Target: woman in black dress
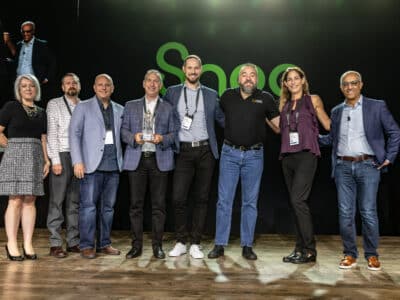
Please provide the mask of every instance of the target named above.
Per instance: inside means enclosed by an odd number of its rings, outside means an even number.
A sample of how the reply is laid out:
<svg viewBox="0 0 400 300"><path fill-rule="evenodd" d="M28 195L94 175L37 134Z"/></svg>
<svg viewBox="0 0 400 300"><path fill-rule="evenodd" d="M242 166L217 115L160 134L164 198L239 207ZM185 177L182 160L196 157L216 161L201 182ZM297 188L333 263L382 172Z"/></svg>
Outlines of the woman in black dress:
<svg viewBox="0 0 400 300"><path fill-rule="evenodd" d="M0 195L8 195L9 197L7 209L5 213L5 227L8 240L5 248L9 259L19 261L24 259L36 259L37 257L33 248L32 239L36 217L36 210L35 203L36 197L44 195L43 180L48 174L50 165L46 148L46 113L43 109L35 105L34 101L39 101L41 95L39 83L35 76L27 74L18 77L15 82L14 90L17 101L11 101L6 103L0 112L0 140L1 146L6 147L4 155L0 165ZM23 257L18 247L17 239L18 229L21 223L23 234ZM3 133L7 129L7 138Z"/></svg>

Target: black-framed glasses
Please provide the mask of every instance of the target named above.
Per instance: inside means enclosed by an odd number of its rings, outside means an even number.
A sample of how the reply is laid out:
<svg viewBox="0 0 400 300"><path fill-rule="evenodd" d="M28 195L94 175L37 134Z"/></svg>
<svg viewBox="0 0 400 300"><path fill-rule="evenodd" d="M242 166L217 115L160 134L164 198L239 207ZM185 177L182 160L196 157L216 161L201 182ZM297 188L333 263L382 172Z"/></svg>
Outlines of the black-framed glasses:
<svg viewBox="0 0 400 300"><path fill-rule="evenodd" d="M23 34L26 33L32 33L33 32L32 28L31 30L21 30L22 35Z"/></svg>

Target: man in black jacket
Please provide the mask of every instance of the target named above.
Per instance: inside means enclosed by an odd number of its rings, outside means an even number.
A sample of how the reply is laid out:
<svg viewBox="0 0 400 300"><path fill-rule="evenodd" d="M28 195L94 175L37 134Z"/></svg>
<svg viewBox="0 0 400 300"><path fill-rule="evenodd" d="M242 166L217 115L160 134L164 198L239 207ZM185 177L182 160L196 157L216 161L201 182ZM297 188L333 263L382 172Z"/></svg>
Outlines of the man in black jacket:
<svg viewBox="0 0 400 300"><path fill-rule="evenodd" d="M42 100L48 101L50 87L56 75L56 63L55 58L48 46L47 41L39 39L35 37L35 24L31 21L25 21L21 26L21 34L23 39L17 43L17 49L15 58L16 68L16 75L18 76L24 74L32 74L36 76L41 84L42 92Z"/></svg>

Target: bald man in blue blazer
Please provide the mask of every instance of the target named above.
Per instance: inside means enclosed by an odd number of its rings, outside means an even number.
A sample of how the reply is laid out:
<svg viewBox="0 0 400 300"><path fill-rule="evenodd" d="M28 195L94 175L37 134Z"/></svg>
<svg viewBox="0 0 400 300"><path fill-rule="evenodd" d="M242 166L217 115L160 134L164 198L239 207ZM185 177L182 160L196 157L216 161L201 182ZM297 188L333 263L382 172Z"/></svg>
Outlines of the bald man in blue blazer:
<svg viewBox="0 0 400 300"><path fill-rule="evenodd" d="M120 136L121 119L124 108L110 99L114 89L113 80L108 74L98 74L93 87L96 95L88 100L82 101L75 108L71 118L69 132L70 152L75 176L80 179L80 196L79 219L80 243L81 256L89 259L96 258L96 252L111 255L119 255L120 251L111 246L111 241L110 237L116 198L119 181L119 173L122 169L122 150Z"/></svg>
<svg viewBox="0 0 400 300"><path fill-rule="evenodd" d="M347 71L341 76L340 85L345 101L333 108L331 115L331 130L328 135L319 137L322 145L332 146L332 176L335 180L337 188L338 198L340 231L343 243L343 251L344 257L339 264L339 268L344 269L352 268L357 265L358 252L356 244L356 227L355 223L356 207L358 206L362 222L364 256L367 261L367 269L375 271L381 269L377 251L379 239L379 223L377 213L376 200L380 179L381 172L386 171L388 164L393 164L399 151L400 139L400 129L383 100L370 99L360 94L363 84L361 74L355 71Z"/></svg>

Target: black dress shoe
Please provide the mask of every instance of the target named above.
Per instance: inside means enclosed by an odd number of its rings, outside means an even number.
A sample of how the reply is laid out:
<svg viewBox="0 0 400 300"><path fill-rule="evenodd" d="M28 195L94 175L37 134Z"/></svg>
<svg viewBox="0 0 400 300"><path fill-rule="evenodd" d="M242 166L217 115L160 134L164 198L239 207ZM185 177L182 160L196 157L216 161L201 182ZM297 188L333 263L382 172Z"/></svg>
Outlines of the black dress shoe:
<svg viewBox="0 0 400 300"><path fill-rule="evenodd" d="M288 256L284 256L282 260L284 261L282 262L288 263L292 262L294 259L298 259L302 254L302 252L298 251L294 250L296 251L294 251L290 254Z"/></svg>
<svg viewBox="0 0 400 300"><path fill-rule="evenodd" d="M244 246L242 250L242 256L247 259L250 260L257 260L257 255L253 252L252 247Z"/></svg>
<svg viewBox="0 0 400 300"><path fill-rule="evenodd" d="M301 264L313 262L316 262L316 254L312 253L303 253L301 256L294 259L291 262L295 264Z"/></svg>
<svg viewBox="0 0 400 300"><path fill-rule="evenodd" d="M8 248L7 244L5 247L8 259L12 261L23 261L24 259L25 258L21 255L17 256L12 256L9 251Z"/></svg>
<svg viewBox="0 0 400 300"><path fill-rule="evenodd" d="M159 259L163 259L165 258L165 254L161 246L159 245L155 246L153 246L153 251L154 257L158 258Z"/></svg>
<svg viewBox="0 0 400 300"><path fill-rule="evenodd" d="M221 256L224 256L224 247L221 245L215 245L213 249L208 253L208 257L209 259L213 259L217 258Z"/></svg>
<svg viewBox="0 0 400 300"><path fill-rule="evenodd" d="M23 248L23 254L25 259L34 260L36 260L38 258L36 254L27 254L24 247Z"/></svg>
<svg viewBox="0 0 400 300"><path fill-rule="evenodd" d="M142 248L134 247L132 247L126 255L127 260L128 259L130 259L140 256L142 253Z"/></svg>

